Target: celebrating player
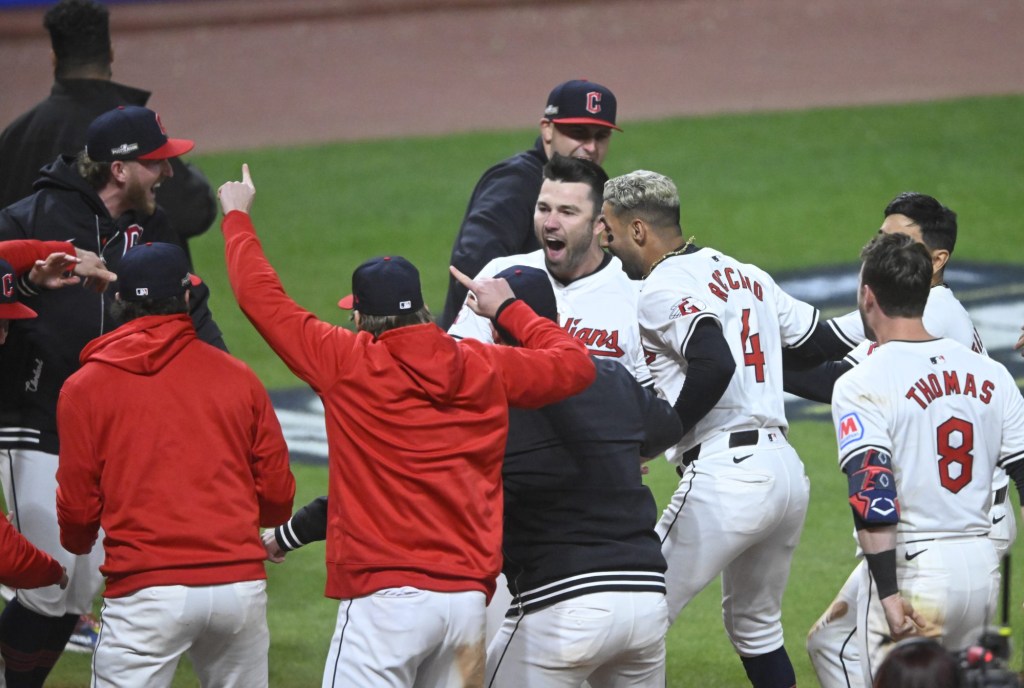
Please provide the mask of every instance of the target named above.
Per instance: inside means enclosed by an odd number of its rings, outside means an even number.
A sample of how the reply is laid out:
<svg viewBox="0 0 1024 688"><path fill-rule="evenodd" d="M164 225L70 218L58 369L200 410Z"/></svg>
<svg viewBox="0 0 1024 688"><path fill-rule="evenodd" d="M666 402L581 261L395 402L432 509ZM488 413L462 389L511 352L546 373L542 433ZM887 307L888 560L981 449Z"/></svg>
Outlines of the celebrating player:
<svg viewBox="0 0 1024 688"><path fill-rule="evenodd" d="M502 473L504 492L504 573L513 599L504 622L488 649L486 685L495 687L546 686L580 686L585 679L593 688L630 686L652 688L664 687L665 656L664 641L668 626L664 579L665 563L654 527L657 515L655 500L641 478L642 457L654 457L679 440L683 428L669 404L638 384L622 365L594 356L597 380L582 393L536 410L510 410L510 426ZM515 265L498 273L537 313L557 322L558 314L549 275L540 269Z"/></svg>
<svg viewBox="0 0 1024 688"><path fill-rule="evenodd" d="M557 85L549 94L534 147L496 164L485 172L474 189L451 253L451 264L465 274L477 275L490 260L498 257L531 252L540 247L533 230L534 210L543 178L542 167L556 154L590 160L600 165L605 158L613 130L621 131L616 125L617 102L613 92L601 85L587 80L571 80ZM450 328L463 305L467 291L452 277L439 325L445 329Z"/></svg>
<svg viewBox="0 0 1024 688"><path fill-rule="evenodd" d="M766 272L709 248L699 248L681 237L678 190L670 179L654 172L638 171L608 181L604 194L605 243L633 279L644 279L639 298L639 322L645 348L655 356L649 365L659 393L673 404L685 431L682 441L667 454L683 478L657 526L668 565L666 584L671 621L717 574L722 573L724 620L728 634L754 687L789 688L796 680L783 644L781 601L808 504L808 484L799 457L787 441L781 377L781 347L787 346L818 359L838 343L818 321L817 310L786 295Z"/></svg>
<svg viewBox="0 0 1024 688"><path fill-rule="evenodd" d="M858 300L866 335L879 344L870 357L837 380L832 402L841 466L850 483L850 503L865 559L857 602L858 638L864 683L869 686L890 641L917 632L940 639L946 649L961 650L977 639L993 611L999 587L998 555L988 535L993 473L997 465L1006 469L1020 489L1024 478L1024 400L1006 368L950 339L934 338L921 321L932 277L931 257L926 248L905 234L881 234L864 249Z"/></svg>
<svg viewBox="0 0 1024 688"><path fill-rule="evenodd" d="M618 259L602 250L600 243L603 226L599 221L604 185L608 178L602 168L593 161L556 155L544 167L544 178L536 204L534 219L535 236L542 246L539 251L493 259L480 272L478 277L490 277L515 264L545 269L558 300L558 311L563 329L586 344L592 355L621 363L644 385L650 382L636 318L636 284L626 276ZM468 304L464 304L457 319L447 332L456 337L491 342L491 325L486 319L475 315Z"/></svg>
<svg viewBox="0 0 1024 688"><path fill-rule="evenodd" d="M295 489L284 438L267 393L253 372L240 361L198 339L187 309L193 282L185 251L172 243L149 243L130 248L120 262L115 316L125 324L91 341L81 353L82 367L63 384L57 410L60 451L56 504L62 546L73 554L89 554L102 525L105 585L100 637L94 654L92 686L170 686L180 657L187 651L202 685L244 688L268 686L269 631L266 620L265 570L258 526L277 526L289 517ZM154 433L154 422L169 431Z"/></svg>
<svg viewBox="0 0 1024 688"><path fill-rule="evenodd" d="M950 338L977 352L986 352L968 313L944 282L944 271L955 247L958 231L956 214L933 197L915 192L903 192L887 203L879 232L883 234L905 233L924 245L931 255L933 271L923 322L926 330L937 336ZM862 672L859 662L859 648L855 640L857 620L854 614L862 572L854 569L831 604L810 630L807 640L808 653L822 688L855 688L862 685ZM784 371L785 390L816 401L830 402L834 385L839 376L864 360L877 345L865 336L859 312L854 311L828 323L844 340L857 346L841 361L831 362L810 371ZM1008 479L1004 471L997 469L994 478L990 534L1001 556L1008 550L1016 535L1015 518L1007 502Z"/></svg>
<svg viewBox="0 0 1024 688"><path fill-rule="evenodd" d="M472 294L479 313L493 318L525 347L495 347L472 341L457 342L432 323L421 294L418 270L400 256L386 256L363 262L352 275L353 293L338 305L352 309L358 334L319 320L289 299L262 251L248 214L255 191L246 166L241 180L220 187L228 273L239 305L271 347L324 401L328 436L329 470L326 595L341 600L322 685L394 686L409 685L482 686L484 666L484 611L501 564L501 465L510 405L534 407L558 401L589 386L596 373L584 346L516 299L504 280L472 280L452 269Z"/></svg>

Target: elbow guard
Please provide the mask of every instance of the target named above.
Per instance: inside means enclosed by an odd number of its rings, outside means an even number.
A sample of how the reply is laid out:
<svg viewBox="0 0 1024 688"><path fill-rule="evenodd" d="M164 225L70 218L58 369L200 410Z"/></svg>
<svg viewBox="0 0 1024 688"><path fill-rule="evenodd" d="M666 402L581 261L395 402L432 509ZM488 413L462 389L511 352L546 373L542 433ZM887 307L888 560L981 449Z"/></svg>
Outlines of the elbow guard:
<svg viewBox="0 0 1024 688"><path fill-rule="evenodd" d="M856 453L848 459L843 468L849 479L849 502L853 511L855 523L858 530L871 527L894 525L899 522L899 505L889 453L872 448Z"/></svg>

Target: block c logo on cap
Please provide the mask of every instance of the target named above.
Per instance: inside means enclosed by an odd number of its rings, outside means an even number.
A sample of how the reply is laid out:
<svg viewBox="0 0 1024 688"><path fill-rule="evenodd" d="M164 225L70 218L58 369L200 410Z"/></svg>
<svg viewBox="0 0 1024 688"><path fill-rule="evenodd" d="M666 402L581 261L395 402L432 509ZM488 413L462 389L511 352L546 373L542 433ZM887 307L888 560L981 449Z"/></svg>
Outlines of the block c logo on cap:
<svg viewBox="0 0 1024 688"><path fill-rule="evenodd" d="M2 288L3 296L10 299L14 293L13 283L14 283L14 273L5 273L2 277Z"/></svg>
<svg viewBox="0 0 1024 688"><path fill-rule="evenodd" d="M595 115L601 111L601 107L600 103L602 94L597 91L592 91L587 93L586 98L586 110Z"/></svg>

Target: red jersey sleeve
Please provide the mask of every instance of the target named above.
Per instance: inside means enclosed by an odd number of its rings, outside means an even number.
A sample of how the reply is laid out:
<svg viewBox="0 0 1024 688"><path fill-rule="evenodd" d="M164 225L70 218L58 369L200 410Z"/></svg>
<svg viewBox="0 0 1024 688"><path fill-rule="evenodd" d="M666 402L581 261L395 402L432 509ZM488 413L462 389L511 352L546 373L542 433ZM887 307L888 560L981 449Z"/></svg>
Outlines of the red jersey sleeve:
<svg viewBox="0 0 1024 688"><path fill-rule="evenodd" d="M51 585L60 581L63 571L61 565L49 555L35 547L4 518L0 517L0 583L17 588L31 588Z"/></svg>
<svg viewBox="0 0 1024 688"><path fill-rule="evenodd" d="M319 393L331 385L344 361L346 352L338 348L350 347L356 336L348 331L320 320L312 313L300 307L285 292L279 278L264 254L249 215L240 211L232 211L221 221L225 242L225 255L230 284L240 308L260 334L274 351L295 374Z"/></svg>
<svg viewBox="0 0 1024 688"><path fill-rule="evenodd" d="M84 554L90 551L98 536L102 499L99 482L100 478L99 458L91 441L91 435L78 410L66 391L62 391L58 399L57 418L58 432L61 439L57 480L56 505L61 544L71 553Z"/></svg>

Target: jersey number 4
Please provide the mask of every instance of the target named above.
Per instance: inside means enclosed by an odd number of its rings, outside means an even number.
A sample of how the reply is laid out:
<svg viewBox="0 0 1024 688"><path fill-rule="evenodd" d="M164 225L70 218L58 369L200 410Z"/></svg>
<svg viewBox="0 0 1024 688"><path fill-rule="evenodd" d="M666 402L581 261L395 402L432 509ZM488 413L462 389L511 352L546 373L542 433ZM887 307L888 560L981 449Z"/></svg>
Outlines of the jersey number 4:
<svg viewBox="0 0 1024 688"><path fill-rule="evenodd" d="M937 427L938 468L940 484L946 489L955 494L964 488L972 479L973 458L973 424L960 418L952 417Z"/></svg>
<svg viewBox="0 0 1024 688"><path fill-rule="evenodd" d="M750 309L743 309L742 316L741 344L745 366L754 367L755 378L758 383L762 383L766 380L764 371L765 359L764 354L760 346L760 335L756 333L751 334L749 322L750 314Z"/></svg>

